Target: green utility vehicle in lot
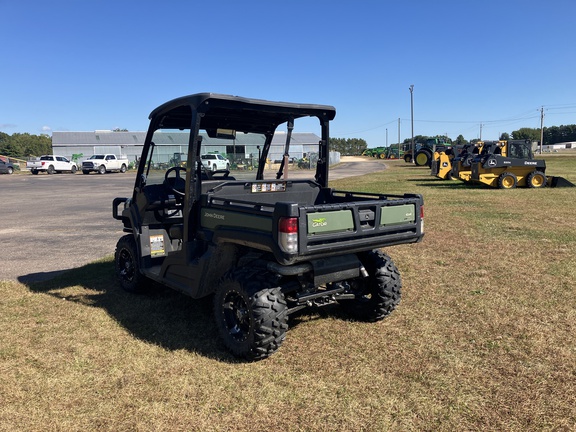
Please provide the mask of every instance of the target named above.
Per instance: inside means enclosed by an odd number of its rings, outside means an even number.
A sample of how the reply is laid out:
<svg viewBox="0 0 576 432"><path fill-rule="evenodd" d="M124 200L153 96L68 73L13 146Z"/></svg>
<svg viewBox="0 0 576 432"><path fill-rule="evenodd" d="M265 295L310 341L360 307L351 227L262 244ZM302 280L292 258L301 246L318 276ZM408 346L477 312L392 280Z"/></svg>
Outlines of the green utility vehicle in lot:
<svg viewBox="0 0 576 432"><path fill-rule="evenodd" d="M277 350L285 339L289 314L305 308L338 303L356 319L376 322L391 313L400 301L401 278L395 265L380 247L419 242L423 236L423 198L417 194L391 195L342 191L329 188L329 124L336 114L332 106L267 101L207 93L184 96L166 103L152 111L134 187L129 198L116 198L113 203L113 218L122 221L126 234L118 242L115 254L115 269L121 285L126 291L141 291L150 280L196 298L213 295L215 322L225 346L236 356L252 360L265 358ZM288 172L292 131L296 120L310 129L310 117L318 122L320 139L317 150L319 158L315 172L310 172L310 178L299 178ZM240 135L248 153L260 146L259 164L256 170L234 172L234 178L228 170L207 171L200 158L216 145L228 145ZM267 169L266 162L275 132L280 127L286 127L283 161L277 170ZM170 167L174 153L181 153L187 160Z"/></svg>

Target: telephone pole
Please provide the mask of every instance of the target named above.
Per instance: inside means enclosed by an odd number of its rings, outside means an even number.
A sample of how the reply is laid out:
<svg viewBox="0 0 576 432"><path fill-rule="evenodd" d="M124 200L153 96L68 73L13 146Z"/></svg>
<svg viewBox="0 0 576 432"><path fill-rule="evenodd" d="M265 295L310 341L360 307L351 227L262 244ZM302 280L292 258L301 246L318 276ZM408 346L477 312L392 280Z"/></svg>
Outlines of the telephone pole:
<svg viewBox="0 0 576 432"><path fill-rule="evenodd" d="M398 118L398 158L400 158L400 148L401 130L401 120L402 119Z"/></svg>
<svg viewBox="0 0 576 432"><path fill-rule="evenodd" d="M542 105L540 112L541 110L541 125L540 140L540 144L539 148L540 150L540 154L542 154L543 150L543 136L544 138L543 131L544 113L544 109Z"/></svg>
<svg viewBox="0 0 576 432"><path fill-rule="evenodd" d="M415 154L414 135L414 123L413 116L414 118L413 111L413 93L414 85L410 85L409 90L410 90L411 100L411 139L412 157L412 161L415 165Z"/></svg>

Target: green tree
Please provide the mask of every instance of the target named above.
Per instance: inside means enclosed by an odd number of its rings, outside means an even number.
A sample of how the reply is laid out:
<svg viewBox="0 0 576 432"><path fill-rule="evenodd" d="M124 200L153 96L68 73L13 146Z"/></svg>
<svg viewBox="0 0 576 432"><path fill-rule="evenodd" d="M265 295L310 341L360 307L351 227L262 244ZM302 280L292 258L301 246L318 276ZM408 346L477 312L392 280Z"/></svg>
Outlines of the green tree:
<svg viewBox="0 0 576 432"><path fill-rule="evenodd" d="M540 139L540 129L534 128L522 128L520 129L512 132L512 138L516 140L522 139L526 139L534 141L539 141Z"/></svg>
<svg viewBox="0 0 576 432"><path fill-rule="evenodd" d="M50 136L44 134L40 135L32 135L28 133L16 133L11 136L0 132L0 153L10 157L25 158L33 155L50 154L52 153L52 141Z"/></svg>
<svg viewBox="0 0 576 432"><path fill-rule="evenodd" d="M570 125L552 126L544 129L544 143L549 144L561 143L562 142L576 141L576 125Z"/></svg>
<svg viewBox="0 0 576 432"><path fill-rule="evenodd" d="M341 153L341 155L361 155L363 151L367 148L367 143L364 139L354 138L345 139L343 138L330 138L330 149Z"/></svg>
<svg viewBox="0 0 576 432"><path fill-rule="evenodd" d="M510 140L510 136L507 132L501 134L499 139L502 140Z"/></svg>
<svg viewBox="0 0 576 432"><path fill-rule="evenodd" d="M459 145L463 145L468 143L468 142L460 133L456 139L454 143L454 144Z"/></svg>

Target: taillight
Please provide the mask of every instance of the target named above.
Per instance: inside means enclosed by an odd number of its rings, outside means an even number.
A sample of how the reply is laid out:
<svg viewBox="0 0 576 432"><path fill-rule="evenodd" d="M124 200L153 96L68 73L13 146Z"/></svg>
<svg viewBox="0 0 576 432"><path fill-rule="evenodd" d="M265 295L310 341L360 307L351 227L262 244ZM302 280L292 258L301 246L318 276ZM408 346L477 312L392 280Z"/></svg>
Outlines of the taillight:
<svg viewBox="0 0 576 432"><path fill-rule="evenodd" d="M423 234L424 230L424 207L423 204L420 208L421 227L421 231Z"/></svg>
<svg viewBox="0 0 576 432"><path fill-rule="evenodd" d="M41 166L44 166L46 162L42 161L41 164Z"/></svg>
<svg viewBox="0 0 576 432"><path fill-rule="evenodd" d="M278 224L278 239L279 245L282 251L288 253L298 253L298 218L290 217L280 217Z"/></svg>

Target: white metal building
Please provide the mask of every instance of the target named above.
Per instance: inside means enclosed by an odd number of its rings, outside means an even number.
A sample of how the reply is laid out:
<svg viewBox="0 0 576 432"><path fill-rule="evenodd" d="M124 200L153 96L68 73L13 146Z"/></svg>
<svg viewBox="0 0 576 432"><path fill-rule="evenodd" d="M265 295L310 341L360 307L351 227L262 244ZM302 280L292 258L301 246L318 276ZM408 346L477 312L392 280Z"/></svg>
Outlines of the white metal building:
<svg viewBox="0 0 576 432"><path fill-rule="evenodd" d="M104 153L110 153L127 157L129 161L136 161L140 156L147 132L131 132L103 130L98 130L93 132L53 132L52 137L53 153L77 160L81 160L93 154ZM228 140L214 139L204 136L203 143L206 152L218 152L226 155L230 159L239 161L258 157L259 153L258 146L262 147L263 143L245 142L248 136L240 133L233 142ZM291 138L290 157L299 159L312 152L317 152L318 144L320 137L313 133L298 133L294 132ZM286 132L277 132L274 137L268 157L272 162L283 158L286 136ZM166 134L168 139L174 143L174 153L187 151L188 141L188 134L175 132Z"/></svg>

